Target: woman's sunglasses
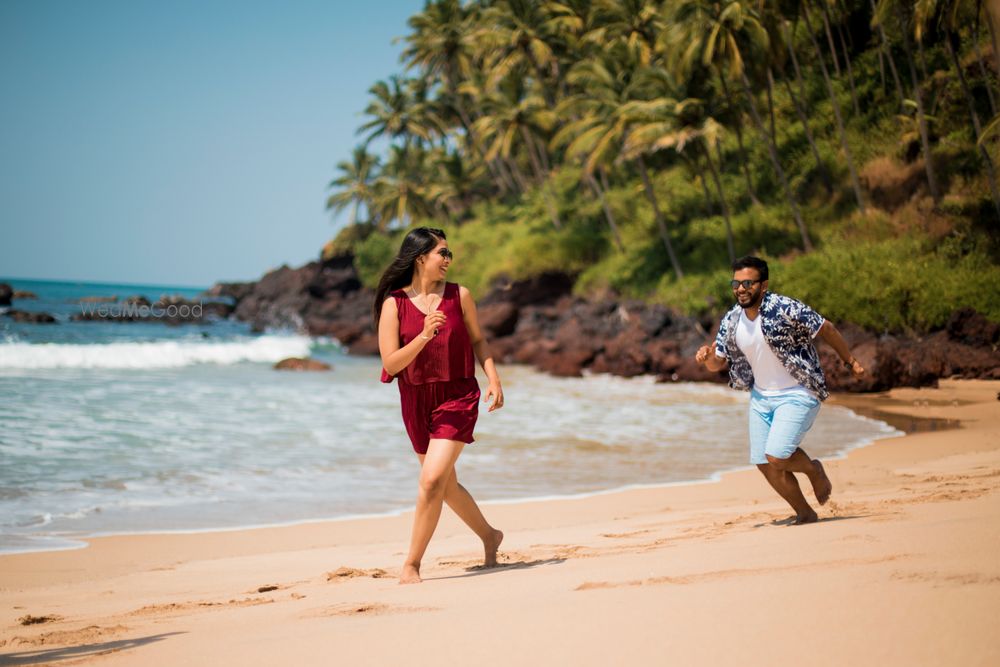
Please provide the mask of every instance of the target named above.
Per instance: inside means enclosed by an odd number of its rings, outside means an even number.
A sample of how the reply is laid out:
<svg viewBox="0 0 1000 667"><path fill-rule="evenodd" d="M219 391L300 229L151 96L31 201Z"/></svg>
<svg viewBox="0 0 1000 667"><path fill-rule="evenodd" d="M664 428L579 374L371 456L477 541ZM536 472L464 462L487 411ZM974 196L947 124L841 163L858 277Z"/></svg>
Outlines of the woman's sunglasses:
<svg viewBox="0 0 1000 667"><path fill-rule="evenodd" d="M450 249L446 247L443 247L438 250L438 254L447 260L453 260L454 255Z"/></svg>

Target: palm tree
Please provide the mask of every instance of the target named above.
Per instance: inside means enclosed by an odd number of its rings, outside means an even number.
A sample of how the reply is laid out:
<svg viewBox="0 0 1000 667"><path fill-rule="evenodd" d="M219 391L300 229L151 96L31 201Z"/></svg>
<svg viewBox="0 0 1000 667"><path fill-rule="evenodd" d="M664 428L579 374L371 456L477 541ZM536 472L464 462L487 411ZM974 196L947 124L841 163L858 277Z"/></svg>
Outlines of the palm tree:
<svg viewBox="0 0 1000 667"><path fill-rule="evenodd" d="M379 161L377 157L367 152L365 146L356 146L352 154L352 160L339 162L335 167L341 172L339 176L332 180L329 187L339 189L327 199L327 208L340 213L344 208L351 207L348 224L350 226L356 223L360 205L365 205L370 218L372 214L372 200L373 194L371 186L379 167Z"/></svg>
<svg viewBox="0 0 1000 667"><path fill-rule="evenodd" d="M987 168L987 176L995 209L1000 219L1000 192L997 185L997 176L995 166L982 140L983 131L974 99L958 55L959 37L959 22L966 18L967 8L962 0L924 0L915 5L915 14L914 19L915 37L919 43L923 38L925 29L936 17L940 17L940 24L944 34L944 42L955 70L969 110L976 143Z"/></svg>
<svg viewBox="0 0 1000 667"><path fill-rule="evenodd" d="M606 47L618 43L623 45L632 61L644 67L650 65L656 49L657 38L663 27L663 20L656 2L645 0L595 0L592 15L594 26L583 38L588 42Z"/></svg>
<svg viewBox="0 0 1000 667"><path fill-rule="evenodd" d="M621 139L621 125L615 114L622 102L624 85L622 76L614 77L606 64L597 59L587 59L577 63L567 74L567 82L576 92L562 100L555 110L556 116L572 118L551 139L552 148L566 148L566 157L580 160L582 164L581 177L599 198L615 243L619 250L624 249L619 230L605 195L605 190L595 178L595 172L606 182L606 169L614 162Z"/></svg>
<svg viewBox="0 0 1000 667"><path fill-rule="evenodd" d="M818 61L832 106L841 145L847 163L852 186L858 207L863 215L865 211L865 206L853 157L848 142L839 104L817 40L811 23L808 7L808 2L801 2L802 15L805 21L808 34L819 56Z"/></svg>
<svg viewBox="0 0 1000 667"><path fill-rule="evenodd" d="M394 222L404 226L416 219L432 217L435 209L427 200L424 182L429 168L427 152L419 145L390 145L388 158L381 172L372 185L372 206L378 227L384 230Z"/></svg>
<svg viewBox="0 0 1000 667"><path fill-rule="evenodd" d="M752 120L766 147L773 167L778 176L802 239L804 250L811 251L813 246L794 194L779 160L776 145L764 126L756 108L751 87L744 62L744 51L762 53L767 52L769 39L754 10L745 6L740 0L726 0L710 3L705 0L679 0L674 10L674 27L675 61L680 71L687 74L695 62L716 69L723 84L727 73L741 82Z"/></svg>
<svg viewBox="0 0 1000 667"><path fill-rule="evenodd" d="M369 131L366 143L382 135L392 139L402 139L405 144L431 142L435 136L444 136L446 129L440 117L435 113L428 99L428 87L426 81L419 79L404 79L397 75L392 75L388 82L379 81L368 90L373 98L364 112L370 119L359 128L358 133Z"/></svg>
<svg viewBox="0 0 1000 667"><path fill-rule="evenodd" d="M723 130L722 126L713 118L705 113L703 101L691 97L680 102L667 98L662 97L648 101L635 102L625 111L633 121L633 128L626 141L623 157L638 156L640 170L646 190L652 192L641 155L671 148L681 155L689 144L694 146L695 156L690 162L697 167L699 152L706 159L718 197L725 225L727 252L731 263L736 257L730 211L716 166L711 157L710 147L718 147ZM707 203L711 203L703 177L702 183Z"/></svg>
<svg viewBox="0 0 1000 667"><path fill-rule="evenodd" d="M940 201L941 195L938 185L931 149L922 92L922 85L917 73L910 41L910 23L913 17L913 10L912 3L905 0L879 0L872 22L879 25L886 24L890 14L895 14L897 24L900 30L910 72L913 97L915 101L919 131L929 191L935 203Z"/></svg>
<svg viewBox="0 0 1000 667"><path fill-rule="evenodd" d="M475 31L473 37L479 48L489 77L487 81L488 89L495 90L505 78L519 71L528 71L535 79L548 106L552 108L555 104L553 83L559 79L558 61L551 44L556 38L555 28L559 23L552 21L556 18L548 9L548 3L534 0L497 0L484 8L479 29Z"/></svg>
<svg viewBox="0 0 1000 667"><path fill-rule="evenodd" d="M556 201L547 182L547 171L544 165L548 160L545 144L538 138L552 128L557 118L539 92L524 90L524 80L510 78L505 81L498 92L484 100L484 114L476 121L474 128L484 141L487 159L502 158L511 166L512 172L524 181L514 160L516 147L520 147L527 157L535 178L536 186L541 190L553 225L557 228L561 227Z"/></svg>
<svg viewBox="0 0 1000 667"><path fill-rule="evenodd" d="M407 44L400 58L411 68L419 68L421 75L430 83L443 85L443 91L438 98L439 102L454 109L462 129L467 146L482 159L485 152L473 129L474 115L470 113L466 95L459 93L460 82L471 78L477 70L474 45L471 38L476 13L471 7L463 7L459 0L437 0L427 3L423 11L412 16L407 22L412 32L404 38ZM516 191L517 187L512 178L494 161L483 161L500 191Z"/></svg>

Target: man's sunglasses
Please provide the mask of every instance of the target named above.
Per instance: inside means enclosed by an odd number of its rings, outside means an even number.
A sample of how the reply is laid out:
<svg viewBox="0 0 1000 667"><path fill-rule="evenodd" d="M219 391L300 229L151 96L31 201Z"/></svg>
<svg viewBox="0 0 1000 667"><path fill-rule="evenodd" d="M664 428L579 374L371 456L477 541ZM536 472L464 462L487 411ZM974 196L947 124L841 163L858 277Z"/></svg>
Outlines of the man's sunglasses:
<svg viewBox="0 0 1000 667"><path fill-rule="evenodd" d="M730 283L732 289L734 290L741 286L748 291L753 284L762 282L762 280L755 280L745 279L743 280L731 280Z"/></svg>
<svg viewBox="0 0 1000 667"><path fill-rule="evenodd" d="M453 260L454 255L450 249L446 247L443 247L438 250L438 254L447 260Z"/></svg>

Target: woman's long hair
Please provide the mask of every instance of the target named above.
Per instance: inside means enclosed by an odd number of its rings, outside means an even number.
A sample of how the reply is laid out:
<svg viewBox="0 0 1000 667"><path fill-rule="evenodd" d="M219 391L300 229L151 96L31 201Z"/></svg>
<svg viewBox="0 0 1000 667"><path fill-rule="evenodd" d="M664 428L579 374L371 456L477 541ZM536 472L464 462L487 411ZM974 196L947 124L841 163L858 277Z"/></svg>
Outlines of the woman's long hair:
<svg viewBox="0 0 1000 667"><path fill-rule="evenodd" d="M422 255L432 251L439 241L447 239L443 230L434 228L420 227L412 230L406 235L396 256L392 262L383 273L377 286L373 308L374 325L377 332L383 303L390 292L403 287L411 283L416 259Z"/></svg>

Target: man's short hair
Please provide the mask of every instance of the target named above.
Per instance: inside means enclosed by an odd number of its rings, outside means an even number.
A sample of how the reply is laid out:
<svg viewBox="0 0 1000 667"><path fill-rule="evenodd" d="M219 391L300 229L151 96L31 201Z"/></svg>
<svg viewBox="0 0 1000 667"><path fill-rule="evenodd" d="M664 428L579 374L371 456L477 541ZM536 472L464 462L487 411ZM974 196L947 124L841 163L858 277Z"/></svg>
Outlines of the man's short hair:
<svg viewBox="0 0 1000 667"><path fill-rule="evenodd" d="M769 277L767 262L760 258L753 256L745 256L735 260L732 264L732 269L734 272L742 269L750 268L757 269L760 281L766 281Z"/></svg>

